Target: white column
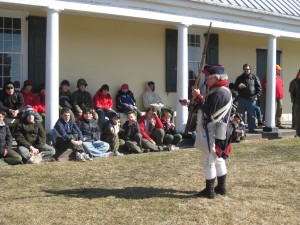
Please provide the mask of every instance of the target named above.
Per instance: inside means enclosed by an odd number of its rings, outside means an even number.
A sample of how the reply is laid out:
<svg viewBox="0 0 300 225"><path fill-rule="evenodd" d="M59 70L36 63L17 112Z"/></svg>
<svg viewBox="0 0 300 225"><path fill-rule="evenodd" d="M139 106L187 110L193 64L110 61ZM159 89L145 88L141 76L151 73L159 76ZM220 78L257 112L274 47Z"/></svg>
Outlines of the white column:
<svg viewBox="0 0 300 225"><path fill-rule="evenodd" d="M59 10L49 8L47 11L47 25L46 48L46 112L45 131L47 132L54 127L56 122L59 117Z"/></svg>
<svg viewBox="0 0 300 225"><path fill-rule="evenodd" d="M176 100L177 104L176 110L177 112L176 119L176 123L177 131L181 133L185 132L184 131L188 116L188 108L184 106L181 105L178 100L181 99L188 99L188 25L183 24L179 24L181 25L178 25L178 42L177 65L177 97L178 99Z"/></svg>
<svg viewBox="0 0 300 225"><path fill-rule="evenodd" d="M267 66L267 76L266 97L266 108L265 119L266 127L269 128L274 128L275 126L275 101L276 81L276 75L275 77L276 71L276 43L277 37L272 35L273 36L269 36L268 45Z"/></svg>

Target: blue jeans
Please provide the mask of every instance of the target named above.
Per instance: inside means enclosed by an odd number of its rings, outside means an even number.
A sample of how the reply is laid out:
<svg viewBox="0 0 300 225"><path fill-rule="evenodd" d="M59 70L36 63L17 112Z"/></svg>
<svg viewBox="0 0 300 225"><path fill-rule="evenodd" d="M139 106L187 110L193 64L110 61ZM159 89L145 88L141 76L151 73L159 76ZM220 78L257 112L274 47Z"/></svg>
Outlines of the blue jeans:
<svg viewBox="0 0 300 225"><path fill-rule="evenodd" d="M243 120L245 121L245 113L247 110L247 119L249 131L253 131L255 128L255 114L256 100L251 98L247 99L240 97L239 98L237 112L242 115Z"/></svg>
<svg viewBox="0 0 300 225"><path fill-rule="evenodd" d="M101 157L109 150L110 146L107 142L102 141L98 140L99 141L89 142L83 142L83 148L85 151L87 153L93 156L94 157Z"/></svg>
<svg viewBox="0 0 300 225"><path fill-rule="evenodd" d="M98 115L98 121L100 129L102 128L102 127L105 122L105 117L109 115L111 113L115 111L113 110L108 110L100 109L100 108L96 110L96 111Z"/></svg>
<svg viewBox="0 0 300 225"><path fill-rule="evenodd" d="M255 106L255 110L257 118L259 122L262 122L262 115L261 110L259 106Z"/></svg>

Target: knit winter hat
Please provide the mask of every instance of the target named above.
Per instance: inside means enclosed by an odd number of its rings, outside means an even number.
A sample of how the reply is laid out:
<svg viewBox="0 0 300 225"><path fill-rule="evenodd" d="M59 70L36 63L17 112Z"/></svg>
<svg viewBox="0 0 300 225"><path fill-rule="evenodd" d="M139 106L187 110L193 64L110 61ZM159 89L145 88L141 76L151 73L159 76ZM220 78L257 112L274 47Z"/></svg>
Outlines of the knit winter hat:
<svg viewBox="0 0 300 225"><path fill-rule="evenodd" d="M30 116L28 115L33 115L34 117L35 113L33 109L32 109L30 105L27 105L25 108L24 113L25 117Z"/></svg>
<svg viewBox="0 0 300 225"><path fill-rule="evenodd" d="M32 85L32 82L29 80L25 80L24 83L24 87L30 85Z"/></svg>
<svg viewBox="0 0 300 225"><path fill-rule="evenodd" d="M118 114L115 112L113 111L108 113L108 117L111 121L114 117L118 117L119 118Z"/></svg>
<svg viewBox="0 0 300 225"><path fill-rule="evenodd" d="M121 89L129 89L129 88L128 84L122 84Z"/></svg>

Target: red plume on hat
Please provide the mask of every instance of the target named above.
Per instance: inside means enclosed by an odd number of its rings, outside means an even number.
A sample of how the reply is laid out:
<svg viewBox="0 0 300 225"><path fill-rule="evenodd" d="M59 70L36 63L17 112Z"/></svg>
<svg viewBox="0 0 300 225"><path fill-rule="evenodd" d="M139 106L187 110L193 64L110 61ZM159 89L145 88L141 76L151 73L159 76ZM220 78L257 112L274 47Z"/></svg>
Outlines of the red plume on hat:
<svg viewBox="0 0 300 225"><path fill-rule="evenodd" d="M129 89L129 88L128 84L122 84L121 88L124 89Z"/></svg>

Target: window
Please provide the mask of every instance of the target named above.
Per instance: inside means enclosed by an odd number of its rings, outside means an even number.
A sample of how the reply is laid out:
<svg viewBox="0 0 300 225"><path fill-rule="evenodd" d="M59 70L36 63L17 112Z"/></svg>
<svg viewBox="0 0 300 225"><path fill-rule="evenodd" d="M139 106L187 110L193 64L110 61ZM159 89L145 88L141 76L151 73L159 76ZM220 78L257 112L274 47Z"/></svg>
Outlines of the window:
<svg viewBox="0 0 300 225"><path fill-rule="evenodd" d="M22 47L21 34L22 36L21 27L21 18L5 17L0 17L0 88L2 88L6 81L11 80L12 82L16 82L20 83L22 71ZM18 88L18 84L16 84L17 89Z"/></svg>
<svg viewBox="0 0 300 225"><path fill-rule="evenodd" d="M200 61L202 53L201 51L200 44L200 35L190 34L188 36L188 67L189 71L188 75L189 83L189 88L188 95L189 93L189 98L191 98L191 92L192 88L194 85L196 78L198 75Z"/></svg>
<svg viewBox="0 0 300 225"><path fill-rule="evenodd" d="M177 80L177 70L176 72L177 64L177 54L178 30L168 29L166 31L166 92L176 92ZM189 89L188 93L190 98L191 93L191 89L195 82L196 78L198 74L198 69L202 55L202 50L200 47L200 42L201 36L197 34L188 34L188 69ZM211 34L210 37L209 43L206 54L206 63L212 65L218 65L218 34Z"/></svg>

